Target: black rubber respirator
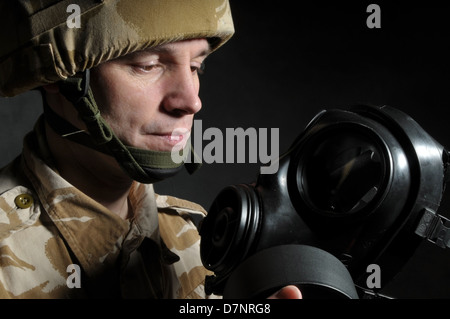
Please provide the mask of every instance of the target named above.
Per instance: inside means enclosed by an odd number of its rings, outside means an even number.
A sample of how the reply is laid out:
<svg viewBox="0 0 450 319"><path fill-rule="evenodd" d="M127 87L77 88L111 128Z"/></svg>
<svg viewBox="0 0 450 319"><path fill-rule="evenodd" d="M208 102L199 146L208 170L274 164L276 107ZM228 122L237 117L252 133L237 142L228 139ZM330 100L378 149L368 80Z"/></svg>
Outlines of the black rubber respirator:
<svg viewBox="0 0 450 319"><path fill-rule="evenodd" d="M304 298L360 298L367 290L367 267L375 263L383 272L383 282L388 282L402 267L412 255L421 241L428 240L443 248L450 247L450 222L438 213L447 180L448 152L407 115L392 107L357 106L346 110L338 109L323 111L316 115L286 153L279 158L279 171L274 174L259 175L256 183L228 186L218 194L201 226L201 256L204 266L215 274L206 278L206 291L228 298L262 298L289 284L299 285Z"/></svg>

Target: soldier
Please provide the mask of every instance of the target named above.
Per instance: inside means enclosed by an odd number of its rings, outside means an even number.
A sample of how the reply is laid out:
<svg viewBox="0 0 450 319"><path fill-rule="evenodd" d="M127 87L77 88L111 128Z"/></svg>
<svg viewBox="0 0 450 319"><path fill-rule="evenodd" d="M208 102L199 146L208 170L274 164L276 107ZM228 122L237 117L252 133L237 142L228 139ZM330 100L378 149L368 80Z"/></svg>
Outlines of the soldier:
<svg viewBox="0 0 450 319"><path fill-rule="evenodd" d="M173 149L186 155L190 148L188 138L194 115L201 107L198 75L206 57L225 43L234 33L229 3L224 0L145 0L84 0L73 6L70 1L36 2L15 0L1 2L0 11L2 27L0 57L0 95L13 96L35 88L42 93L44 110L33 131L25 137L22 154L0 172L0 298L88 298L93 297L136 298L205 298L204 279L208 272L202 265L199 255L199 238L195 222L203 217L205 212L199 205L173 197L155 195L152 184L174 175L185 166L191 173L197 168L195 163L177 163L172 160ZM296 288L289 287L279 292L281 297L300 295ZM70 21L67 13L75 12Z"/></svg>

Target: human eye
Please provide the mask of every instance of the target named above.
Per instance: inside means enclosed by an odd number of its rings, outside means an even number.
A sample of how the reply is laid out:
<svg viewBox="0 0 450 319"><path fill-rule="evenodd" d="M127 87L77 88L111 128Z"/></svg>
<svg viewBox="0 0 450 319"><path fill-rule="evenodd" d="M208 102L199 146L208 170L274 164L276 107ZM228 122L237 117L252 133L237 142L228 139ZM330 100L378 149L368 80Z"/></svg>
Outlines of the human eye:
<svg viewBox="0 0 450 319"><path fill-rule="evenodd" d="M203 62L199 63L193 63L191 66L191 70L193 74L204 74L205 67L205 63Z"/></svg>
<svg viewBox="0 0 450 319"><path fill-rule="evenodd" d="M142 50L140 51L136 51L120 57L115 60L119 61L123 65L128 68L128 71L134 75L140 75L157 74L161 73L166 69L167 65L161 60L161 55L157 52L152 51L154 50Z"/></svg>
<svg viewBox="0 0 450 319"><path fill-rule="evenodd" d="M149 64L141 64L135 65L135 68L139 71L143 73L149 73L157 71L162 69L162 66L158 64L151 63Z"/></svg>

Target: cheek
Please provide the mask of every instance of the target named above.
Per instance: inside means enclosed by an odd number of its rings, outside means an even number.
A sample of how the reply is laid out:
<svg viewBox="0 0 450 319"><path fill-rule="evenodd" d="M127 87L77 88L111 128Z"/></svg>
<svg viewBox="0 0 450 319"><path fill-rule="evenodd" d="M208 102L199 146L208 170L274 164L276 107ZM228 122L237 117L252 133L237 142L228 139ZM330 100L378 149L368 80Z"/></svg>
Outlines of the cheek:
<svg viewBox="0 0 450 319"><path fill-rule="evenodd" d="M129 126L135 126L139 127L146 123L151 119L155 117L155 113L157 112L159 103L158 100L158 96L155 90L148 88L143 88L138 85L123 86L119 89L121 93L116 95L116 99L110 102L113 103L116 115L120 116L122 120L127 120Z"/></svg>
<svg viewBox="0 0 450 319"><path fill-rule="evenodd" d="M135 143L137 138L139 138L145 127L154 121L156 117L155 113L155 109L150 106L151 102L147 95L136 92L134 94L116 95L116 99L111 101L110 110L104 116L105 120L107 121L118 137L124 141L127 141L131 143Z"/></svg>
<svg viewBox="0 0 450 319"><path fill-rule="evenodd" d="M100 82L96 81L93 86L95 89L94 94L96 99L99 98L98 105L103 117L112 125L120 123L122 127L126 122L128 126L137 125L141 122L146 122L156 111L158 107L158 88L152 87L134 79L129 79L126 74L115 74L118 72L109 72L109 74L104 74L103 79L116 79L113 81L109 80L103 81L99 78Z"/></svg>

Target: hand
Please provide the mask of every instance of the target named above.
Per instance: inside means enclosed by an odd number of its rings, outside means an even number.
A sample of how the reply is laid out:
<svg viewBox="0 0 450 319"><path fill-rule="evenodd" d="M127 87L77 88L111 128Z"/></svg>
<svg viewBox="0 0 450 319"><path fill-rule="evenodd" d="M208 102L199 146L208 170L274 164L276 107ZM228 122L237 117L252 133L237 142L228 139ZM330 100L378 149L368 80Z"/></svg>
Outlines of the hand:
<svg viewBox="0 0 450 319"><path fill-rule="evenodd" d="M302 295L298 287L294 285L288 285L278 291L269 297L268 299L302 299Z"/></svg>

